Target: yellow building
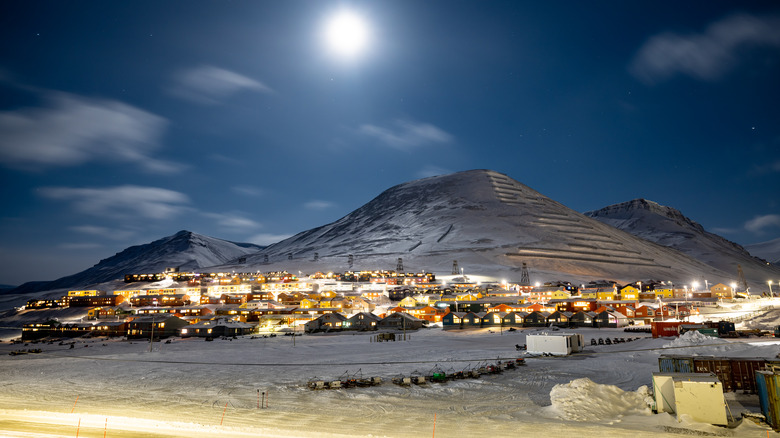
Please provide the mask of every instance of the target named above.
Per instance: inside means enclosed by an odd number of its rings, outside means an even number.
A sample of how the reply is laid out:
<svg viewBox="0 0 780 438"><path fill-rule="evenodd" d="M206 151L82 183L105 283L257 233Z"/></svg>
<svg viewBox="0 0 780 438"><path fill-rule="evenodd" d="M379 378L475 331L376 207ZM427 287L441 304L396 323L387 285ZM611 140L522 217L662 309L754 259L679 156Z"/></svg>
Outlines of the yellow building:
<svg viewBox="0 0 780 438"><path fill-rule="evenodd" d="M301 308L315 308L320 306L320 302L312 299L302 299L299 306Z"/></svg>
<svg viewBox="0 0 780 438"><path fill-rule="evenodd" d="M410 296L402 299L398 304L399 306L404 307L413 307L417 306L417 301L413 298Z"/></svg>
<svg viewBox="0 0 780 438"><path fill-rule="evenodd" d="M146 295L145 291L137 290L115 290L112 295L119 295L123 296L128 301L131 297L143 294Z"/></svg>
<svg viewBox="0 0 780 438"><path fill-rule="evenodd" d="M546 303L553 299L566 299L571 298L570 292L562 288L546 287L539 288L534 288L529 294L528 302L537 303Z"/></svg>
<svg viewBox="0 0 780 438"><path fill-rule="evenodd" d="M207 287L207 293L211 296L219 296L223 294L242 293L252 293L252 286L249 284L227 284L225 285L212 285Z"/></svg>
<svg viewBox="0 0 780 438"><path fill-rule="evenodd" d="M638 288L628 285L621 289L620 290L620 299L623 301L638 301L640 292Z"/></svg>
<svg viewBox="0 0 780 438"><path fill-rule="evenodd" d="M104 296L106 292L97 290L75 290L71 291L68 291L68 297L89 297Z"/></svg>
<svg viewBox="0 0 780 438"><path fill-rule="evenodd" d="M266 292L282 292L286 293L293 292L306 292L314 290L312 284L303 282L275 282L271 283L265 283L261 284L261 291ZM250 290L251 293L251 287Z"/></svg>
<svg viewBox="0 0 780 438"><path fill-rule="evenodd" d="M674 298L675 294L673 288L667 287L663 287L665 288L658 288L654 289L655 298Z"/></svg>
<svg viewBox="0 0 780 438"><path fill-rule="evenodd" d="M616 299L616 293L614 288L604 288L598 290L596 295L596 299L601 300L607 301L611 301Z"/></svg>

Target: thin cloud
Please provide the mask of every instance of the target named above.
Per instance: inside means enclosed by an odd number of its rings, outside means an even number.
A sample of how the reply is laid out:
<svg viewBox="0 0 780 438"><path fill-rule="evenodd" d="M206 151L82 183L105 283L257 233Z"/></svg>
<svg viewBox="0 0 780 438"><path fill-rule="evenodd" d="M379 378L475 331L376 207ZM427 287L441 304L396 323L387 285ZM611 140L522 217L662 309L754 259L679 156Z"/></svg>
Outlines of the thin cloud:
<svg viewBox="0 0 780 438"><path fill-rule="evenodd" d="M311 210L323 210L328 209L334 206L335 204L331 202L327 201L317 200L312 200L304 204L304 208Z"/></svg>
<svg viewBox="0 0 780 438"><path fill-rule="evenodd" d="M265 194L265 190L261 188L253 186L244 185L235 186L231 187L232 191L245 196L259 197Z"/></svg>
<svg viewBox="0 0 780 438"><path fill-rule="evenodd" d="M753 169L755 173L762 174L780 172L780 161L776 161L766 164L760 164L754 165Z"/></svg>
<svg viewBox="0 0 780 438"><path fill-rule="evenodd" d="M768 215L756 216L756 217L746 222L744 226L749 231L760 234L767 228L780 227L780 215L774 214L770 214Z"/></svg>
<svg viewBox="0 0 780 438"><path fill-rule="evenodd" d="M434 143L448 143L453 140L453 136L441 129L431 124L425 123L420 123L402 119L397 119L386 127L370 124L361 125L358 130L361 134L377 139L388 146L400 149L408 149Z"/></svg>
<svg viewBox="0 0 780 438"><path fill-rule="evenodd" d="M253 243L258 245L267 246L279 242L288 238L292 236L291 234L277 234L265 233L261 233L253 236L248 239L249 243Z"/></svg>
<svg viewBox="0 0 780 438"><path fill-rule="evenodd" d="M73 209L85 214L115 219L140 218L159 220L172 218L186 211L193 210L188 206L189 198L183 193L161 188L129 185L113 187L97 188L43 187L38 192L46 198L70 202Z"/></svg>
<svg viewBox="0 0 780 438"><path fill-rule="evenodd" d="M135 231L115 229L106 227L87 225L82 225L80 226L76 226L70 227L71 230L79 233L94 236L120 241L128 239L134 235Z"/></svg>
<svg viewBox="0 0 780 438"><path fill-rule="evenodd" d="M160 160L151 156L159 147L159 141L167 124L166 119L132 106L114 100L90 99L69 94L48 92L44 97L47 103L46 107L28 108L0 113L0 162L6 166L30 170L43 170L54 167L73 166L95 161L108 162L127 162L135 164L147 171L159 173L182 170L181 165Z"/></svg>
<svg viewBox="0 0 780 438"><path fill-rule="evenodd" d="M171 94L180 98L202 104L216 104L228 97L243 90L265 93L270 93L274 91L257 80L234 72L214 66L205 65L177 72L174 76L174 85L168 90Z"/></svg>
<svg viewBox="0 0 780 438"><path fill-rule="evenodd" d="M428 165L416 172L417 178L425 178L434 176L445 175L453 172L452 171L436 166L432 165Z"/></svg>
<svg viewBox="0 0 780 438"><path fill-rule="evenodd" d="M240 213L207 213L203 212L204 216L216 221L217 225L223 229L233 232L247 232L255 230L262 227L261 224L251 219L245 217Z"/></svg>
<svg viewBox="0 0 780 438"><path fill-rule="evenodd" d="M721 77L739 62L739 53L747 48L766 46L771 47L780 47L780 16L759 16L744 14L739 14L727 17L710 25L703 33L682 35L677 33L667 32L652 37L640 48L629 69L638 78L648 83L653 83L667 79L677 74L687 75L696 79L712 81Z"/></svg>
<svg viewBox="0 0 780 438"><path fill-rule="evenodd" d="M101 244L93 243L64 243L57 246L60 248L67 250L91 250L103 247Z"/></svg>

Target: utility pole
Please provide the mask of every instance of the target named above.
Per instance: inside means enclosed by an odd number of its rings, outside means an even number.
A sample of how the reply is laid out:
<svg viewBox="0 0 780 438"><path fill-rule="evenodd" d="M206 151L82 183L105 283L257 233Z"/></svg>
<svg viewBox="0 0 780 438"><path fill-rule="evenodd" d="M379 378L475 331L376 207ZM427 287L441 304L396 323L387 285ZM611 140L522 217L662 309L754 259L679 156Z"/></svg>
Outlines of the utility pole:
<svg viewBox="0 0 780 438"><path fill-rule="evenodd" d="M155 322L155 318L153 315L152 320L151 328L150 343L149 352L152 352L153 343L154 329Z"/></svg>

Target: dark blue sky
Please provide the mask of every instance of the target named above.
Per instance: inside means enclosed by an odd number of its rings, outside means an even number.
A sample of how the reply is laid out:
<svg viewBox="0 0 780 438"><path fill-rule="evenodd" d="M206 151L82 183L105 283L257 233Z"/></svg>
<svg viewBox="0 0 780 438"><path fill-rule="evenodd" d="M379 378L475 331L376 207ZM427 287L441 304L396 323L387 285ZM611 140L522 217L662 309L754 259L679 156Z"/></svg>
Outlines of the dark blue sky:
<svg viewBox="0 0 780 438"><path fill-rule="evenodd" d="M780 7L774 2L551 2L411 1L383 2L277 1L131 1L24 1L0 3L0 239L0 284L52 279L82 270L130 245L144 243L183 229L230 240L266 244L342 217L392 185L427 176L477 168L495 169L580 212L642 197L677 208L712 231L744 245L780 236ZM363 52L346 60L324 44L323 30L331 16L348 8L366 21L371 37Z"/></svg>

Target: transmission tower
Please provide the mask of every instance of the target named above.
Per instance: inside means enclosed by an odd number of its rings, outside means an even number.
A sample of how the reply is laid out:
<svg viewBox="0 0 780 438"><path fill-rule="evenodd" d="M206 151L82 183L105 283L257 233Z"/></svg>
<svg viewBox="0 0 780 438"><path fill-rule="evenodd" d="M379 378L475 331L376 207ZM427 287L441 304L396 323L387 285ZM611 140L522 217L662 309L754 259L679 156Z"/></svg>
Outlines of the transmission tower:
<svg viewBox="0 0 780 438"><path fill-rule="evenodd" d="M397 264L396 271L399 273L403 273L404 271L403 262L402 258L399 257L397 260Z"/></svg>
<svg viewBox="0 0 780 438"><path fill-rule="evenodd" d="M352 254L348 255L348 268L351 270L353 267L354 262L354 258Z"/></svg>
<svg viewBox="0 0 780 438"><path fill-rule="evenodd" d="M748 292L748 284L747 282L743 271L741 265L737 265L738 272L738 276L740 284L743 288L745 292Z"/></svg>
<svg viewBox="0 0 780 438"><path fill-rule="evenodd" d="M452 275L456 275L459 274L458 261L456 260L453 261Z"/></svg>
<svg viewBox="0 0 780 438"><path fill-rule="evenodd" d="M524 261L522 264L521 278L520 283L521 286L530 286L530 279L528 270L527 265Z"/></svg>

